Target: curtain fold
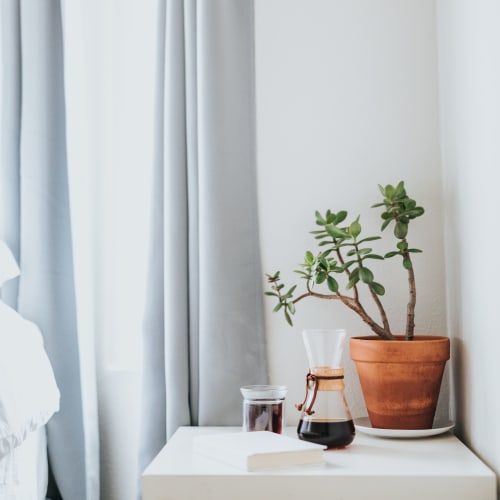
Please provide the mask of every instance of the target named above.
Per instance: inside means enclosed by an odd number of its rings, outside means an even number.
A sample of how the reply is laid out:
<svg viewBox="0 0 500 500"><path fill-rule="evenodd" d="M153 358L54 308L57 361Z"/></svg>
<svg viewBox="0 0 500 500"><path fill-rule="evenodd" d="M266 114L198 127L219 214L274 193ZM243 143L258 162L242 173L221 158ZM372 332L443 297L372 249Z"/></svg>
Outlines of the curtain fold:
<svg viewBox="0 0 500 500"><path fill-rule="evenodd" d="M237 425L241 423L241 385L267 382L267 365L263 320L255 161L255 110L253 54L253 3L224 0L159 0L158 23L154 180L151 194L152 210L148 289L144 319L144 375L142 441L140 453L141 472L179 425ZM5 299L40 327L61 393L61 409L48 424L49 461L60 495L66 500L93 500L99 498L99 437L92 322L84 313L80 280L83 270L81 217L72 212L77 179L85 178L72 162L71 139L79 132L69 125L68 114L74 118L74 101L66 103L65 59L78 53L66 54L63 1L5 0L2 4L2 127L2 188L3 236L19 260L22 274L19 282L6 291Z"/></svg>
<svg viewBox="0 0 500 500"><path fill-rule="evenodd" d="M50 358L61 394L61 409L47 425L49 463L59 491L64 499L79 500L99 499L99 466L97 420L95 389L82 381L94 367L82 364L81 335L87 334L78 330L74 278L71 217L69 204L64 73L63 22L60 1L40 2L36 0L6 0L2 5L2 24L10 27L10 33L4 33L3 53L8 55L4 79L10 79L9 86L2 89L5 103L13 96L13 104L2 110L2 144L7 146L7 157L3 156L2 182L6 177L9 199L2 205L7 223L5 239L18 254L21 271L18 299L18 311L39 326L43 333L45 348Z"/></svg>
<svg viewBox="0 0 500 500"><path fill-rule="evenodd" d="M147 302L144 323L144 364L142 442L140 453L140 471L144 468L179 425L239 425L241 421L241 385L267 382L266 348L264 336L256 190L255 113L253 46L253 3L222 0L171 0L160 2L156 99L157 105L151 246Z"/></svg>
<svg viewBox="0 0 500 500"><path fill-rule="evenodd" d="M19 0L7 0L2 3L0 8L1 58L0 64L3 69L0 74L2 95L1 110L1 176L0 189L2 217L2 238L9 242L9 247L18 263L20 250L19 239L20 211L18 194L20 189L19 183L21 108L21 56L20 9ZM1 291L2 300L15 309L17 309L18 280L12 280L5 284Z"/></svg>

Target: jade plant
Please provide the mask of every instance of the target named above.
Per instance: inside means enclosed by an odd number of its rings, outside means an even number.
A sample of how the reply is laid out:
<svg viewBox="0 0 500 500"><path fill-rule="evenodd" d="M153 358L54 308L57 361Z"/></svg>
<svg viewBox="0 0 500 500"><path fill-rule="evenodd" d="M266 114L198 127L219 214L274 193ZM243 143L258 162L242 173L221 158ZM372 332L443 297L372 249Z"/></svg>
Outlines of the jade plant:
<svg viewBox="0 0 500 500"><path fill-rule="evenodd" d="M416 290L414 269L412 255L422 251L411 247L408 242L408 230L411 221L424 213L424 209L407 195L403 180L395 186L389 185L379 187L383 200L371 208L382 208L382 219L381 232L391 226L395 240L395 248L383 255L374 252L370 246L371 242L381 239L381 236L362 236L362 228L359 216L347 223L348 213L344 210L333 213L330 209L323 215L316 210L316 223L320 228L311 232L316 240L319 248L318 252L306 251L301 269L295 271L305 280L305 291L299 295L295 296L297 284L287 290L280 277L280 272L266 275L270 288L265 294L274 297L277 301L274 312L282 311L287 322L292 326L292 317L295 313L297 303L307 298L339 301L353 311L381 338L391 340L395 338L381 299L385 292L384 286L375 279L374 273L370 268L371 261L399 257L408 279L408 297L405 334L407 340L413 340L415 323ZM361 287L366 287L368 291L363 300L373 300L376 314L370 314L362 303Z"/></svg>

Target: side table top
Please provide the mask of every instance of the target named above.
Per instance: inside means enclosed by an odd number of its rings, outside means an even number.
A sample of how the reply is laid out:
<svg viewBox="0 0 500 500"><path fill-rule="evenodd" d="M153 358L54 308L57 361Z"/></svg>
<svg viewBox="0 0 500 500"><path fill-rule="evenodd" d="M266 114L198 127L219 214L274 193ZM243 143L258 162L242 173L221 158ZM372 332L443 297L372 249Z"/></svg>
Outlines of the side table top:
<svg viewBox="0 0 500 500"><path fill-rule="evenodd" d="M496 476L491 470L451 433L424 439L386 439L365 435L358 432L352 444L345 449L324 451L324 464L277 468L254 472L248 472L192 453L192 438L198 434L239 432L241 427L180 427L143 474L144 500L223 499L240 500L260 498L284 499L290 500L308 497L334 499L365 498L402 499L433 499L496 500ZM286 435L296 436L296 428L286 428Z"/></svg>

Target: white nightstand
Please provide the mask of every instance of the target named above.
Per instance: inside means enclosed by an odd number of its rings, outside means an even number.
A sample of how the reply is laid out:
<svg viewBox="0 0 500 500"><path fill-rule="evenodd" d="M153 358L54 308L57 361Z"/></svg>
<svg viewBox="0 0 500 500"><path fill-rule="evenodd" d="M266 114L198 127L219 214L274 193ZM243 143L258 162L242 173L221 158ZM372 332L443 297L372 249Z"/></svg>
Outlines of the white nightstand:
<svg viewBox="0 0 500 500"><path fill-rule="evenodd" d="M143 500L318 500L322 499L335 500L365 499L396 500L496 500L496 475L451 433L424 439L383 439L364 435L358 432L353 443L345 449L324 452L325 463L321 465L297 466L270 470L263 472L246 472L192 453L192 438L198 434L237 432L241 427L180 427L143 474ZM288 428L286 433L291 436L296 435L295 428Z"/></svg>

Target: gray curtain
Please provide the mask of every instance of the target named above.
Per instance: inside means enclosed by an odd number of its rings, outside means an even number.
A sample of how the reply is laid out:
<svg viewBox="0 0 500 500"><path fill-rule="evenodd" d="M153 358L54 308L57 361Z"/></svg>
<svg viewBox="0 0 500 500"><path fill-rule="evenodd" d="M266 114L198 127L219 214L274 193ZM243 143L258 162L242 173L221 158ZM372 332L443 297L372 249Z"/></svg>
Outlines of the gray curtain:
<svg viewBox="0 0 500 500"><path fill-rule="evenodd" d="M2 183L5 196L2 200L2 209L6 223L4 238L16 255L22 272L19 283L19 295L13 288L7 298L14 306L16 301L19 312L39 325L61 394L61 410L50 421L47 428L49 460L52 472L62 497L69 500L91 500L99 498L99 469L97 419L92 388L82 389L85 373L80 354L75 302L67 164L63 48L63 34L60 1L2 0L2 91Z"/></svg>
<svg viewBox="0 0 500 500"><path fill-rule="evenodd" d="M253 2L228 0L169 0L160 2L159 19L156 144L155 176L152 213L152 230L149 281L144 327L144 368L142 443L140 454L141 471L161 448L169 436L181 425L241 425L241 385L267 382L258 233L255 156L255 111L253 45Z"/></svg>

